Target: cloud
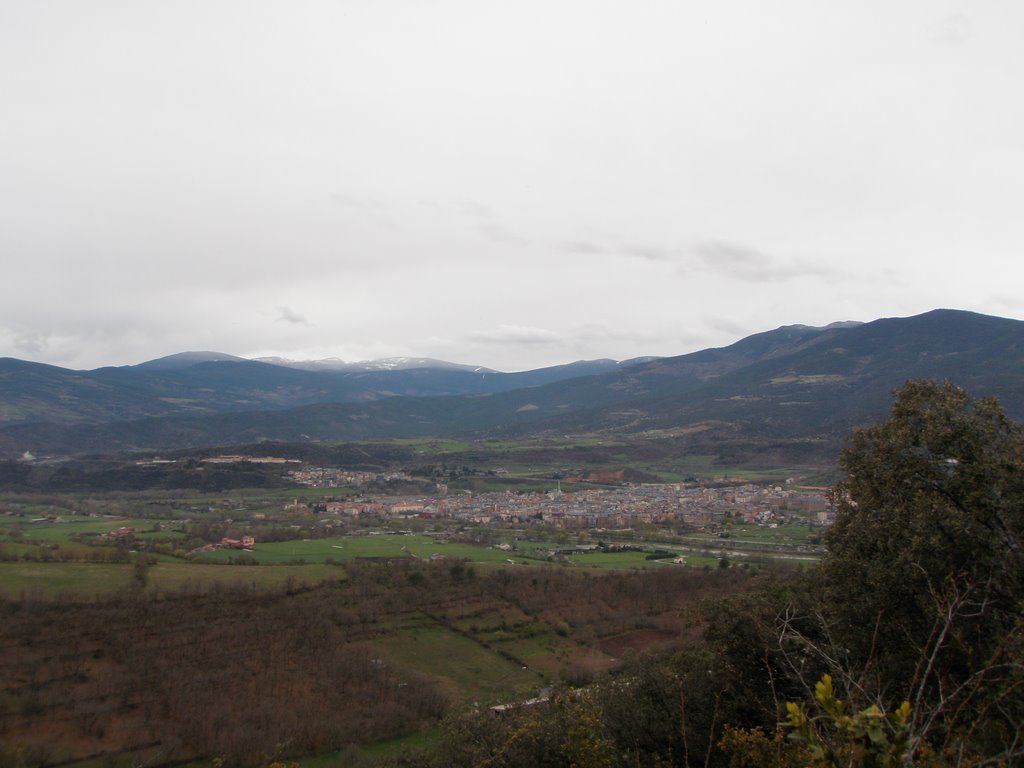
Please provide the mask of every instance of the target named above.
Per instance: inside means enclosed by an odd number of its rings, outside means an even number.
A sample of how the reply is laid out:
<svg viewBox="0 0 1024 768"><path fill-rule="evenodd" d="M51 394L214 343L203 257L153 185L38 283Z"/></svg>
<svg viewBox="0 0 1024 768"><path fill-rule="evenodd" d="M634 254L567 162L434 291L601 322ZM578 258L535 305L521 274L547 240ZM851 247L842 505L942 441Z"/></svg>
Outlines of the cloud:
<svg viewBox="0 0 1024 768"><path fill-rule="evenodd" d="M657 331L641 331L610 326L605 323L592 323L578 324L571 327L566 335L571 340L576 340L589 343L596 342L603 344L610 342L625 342L635 344L644 344L654 342L660 342L664 340L664 333Z"/></svg>
<svg viewBox="0 0 1024 768"><path fill-rule="evenodd" d="M651 261L655 261L662 262L675 260L679 256L678 252L672 249L654 246L640 245L624 245L619 250L626 255Z"/></svg>
<svg viewBox="0 0 1024 768"><path fill-rule="evenodd" d="M766 255L754 249L741 245L724 241L708 241L696 245L692 250L698 259L709 266L727 270L739 268L754 268L761 267L771 261Z"/></svg>
<svg viewBox="0 0 1024 768"><path fill-rule="evenodd" d="M973 35L973 26L969 18L962 14L955 14L940 20L929 27L927 33L930 40L935 44L949 46L957 46L965 44Z"/></svg>
<svg viewBox="0 0 1024 768"><path fill-rule="evenodd" d="M474 218L481 219L487 219L489 220L494 218L494 212L492 208L485 204L478 201L471 200L462 202L459 206L465 213Z"/></svg>
<svg viewBox="0 0 1024 768"><path fill-rule="evenodd" d="M49 334L43 332L32 330L16 330L13 339L13 345L19 352L35 355L46 351L49 347Z"/></svg>
<svg viewBox="0 0 1024 768"><path fill-rule="evenodd" d="M702 316L702 324L713 332L726 334L736 338L741 338L751 333L750 327L742 323L736 322L729 318L724 316L706 314Z"/></svg>
<svg viewBox="0 0 1024 768"><path fill-rule="evenodd" d="M286 306L276 306L278 313L277 322L284 322L298 325L311 326L311 324L304 315Z"/></svg>
<svg viewBox="0 0 1024 768"><path fill-rule="evenodd" d="M647 244L627 243L618 241L602 243L591 240L571 240L562 242L558 246L561 250L575 254L599 256L616 254L650 261L661 262L671 261L679 258L680 254L678 249Z"/></svg>
<svg viewBox="0 0 1024 768"><path fill-rule="evenodd" d="M457 208L472 221L477 231L487 239L498 244L522 247L530 245L530 239L518 233L501 223L494 211L488 205L475 201L468 201L460 204Z"/></svg>
<svg viewBox="0 0 1024 768"><path fill-rule="evenodd" d="M691 276L696 272L708 273L745 282L774 282L805 277L834 277L840 274L837 270L805 261L780 259L753 247L725 240L704 240L687 247L649 243L603 242L588 240L570 240L560 244L561 249L571 253L594 256L616 255L656 263L675 264L678 276Z"/></svg>
<svg viewBox="0 0 1024 768"><path fill-rule="evenodd" d="M991 306L1001 311L1016 315L1024 311L1024 299L1018 296L1010 294L996 294L990 296L984 306L988 307ZM982 308L981 312L990 311Z"/></svg>
<svg viewBox="0 0 1024 768"><path fill-rule="evenodd" d="M391 204L374 199L341 193L332 193L328 198L341 210L345 210L375 224L383 229L394 231L399 229L397 214Z"/></svg>
<svg viewBox="0 0 1024 768"><path fill-rule="evenodd" d="M510 245L520 247L529 246L531 241L527 238L522 236L503 226L491 221L481 221L477 223L477 229L483 236L492 241L504 245Z"/></svg>
<svg viewBox="0 0 1024 768"><path fill-rule="evenodd" d="M560 249L569 253L587 255L605 255L611 252L609 248L601 244L590 241L581 241L568 241L564 242L559 245Z"/></svg>
<svg viewBox="0 0 1024 768"><path fill-rule="evenodd" d="M494 344L528 346L547 345L559 343L561 337L553 331L534 327L515 325L500 325L496 328L489 330L472 331L465 336L469 341L482 344Z"/></svg>
<svg viewBox="0 0 1024 768"><path fill-rule="evenodd" d="M783 260L748 246L726 241L715 240L697 243L691 250L692 258L688 263L680 267L680 274L688 274L695 270L706 271L728 278L748 282L776 282L805 277L838 277L841 271L820 264L799 260Z"/></svg>

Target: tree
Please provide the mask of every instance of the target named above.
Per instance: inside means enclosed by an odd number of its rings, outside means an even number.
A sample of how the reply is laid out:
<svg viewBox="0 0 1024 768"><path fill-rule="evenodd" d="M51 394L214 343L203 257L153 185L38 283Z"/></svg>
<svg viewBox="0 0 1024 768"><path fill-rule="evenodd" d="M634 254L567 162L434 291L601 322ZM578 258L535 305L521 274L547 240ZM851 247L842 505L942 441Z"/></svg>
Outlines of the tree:
<svg viewBox="0 0 1024 768"><path fill-rule="evenodd" d="M133 573L134 585L139 589L143 589L147 586L148 582L150 563L149 556L144 552L139 551L136 555L133 567Z"/></svg>
<svg viewBox="0 0 1024 768"><path fill-rule="evenodd" d="M615 744L605 735L599 707L590 690L554 690L549 700L525 702L512 706L499 716L487 711L476 710L449 715L443 723L444 734L439 756L440 764L453 767L486 766L490 768L518 768L522 766L535 766L539 768L613 768Z"/></svg>
<svg viewBox="0 0 1024 768"><path fill-rule="evenodd" d="M917 740L940 738L948 749L954 742L983 754L1011 759L1024 755L1024 676L1021 672L1022 589L1024 585L1024 430L1006 417L995 399L974 400L954 384L911 381L898 390L889 420L856 432L840 458L846 479L833 490L837 519L827 535L828 554L823 564L831 663L848 671L844 685L890 709L906 696L913 706L912 733Z"/></svg>

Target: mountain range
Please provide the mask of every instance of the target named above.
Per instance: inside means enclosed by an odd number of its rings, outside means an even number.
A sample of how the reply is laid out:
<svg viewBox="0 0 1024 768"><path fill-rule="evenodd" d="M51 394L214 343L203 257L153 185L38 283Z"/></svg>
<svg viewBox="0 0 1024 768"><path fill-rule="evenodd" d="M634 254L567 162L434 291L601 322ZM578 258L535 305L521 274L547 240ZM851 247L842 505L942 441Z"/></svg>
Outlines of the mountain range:
<svg viewBox="0 0 1024 768"><path fill-rule="evenodd" d="M129 366L79 371L9 358L0 358L0 427L18 423L95 424L136 420L151 417L286 409L321 403L360 403L393 396L432 397L445 395L490 394L546 384L566 379L611 371L652 358L620 362L608 359L577 362L529 371L510 373L428 359L397 358L346 364L332 360L307 362L251 360L215 352L185 352Z"/></svg>
<svg viewBox="0 0 1024 768"><path fill-rule="evenodd" d="M0 450L8 455L159 450L263 441L342 441L457 434L486 438L591 433L691 433L709 431L760 439L813 442L835 448L855 425L884 417L894 389L909 378L950 379L976 396L996 395L1011 418L1024 420L1024 322L945 308L908 318L887 318L865 323L836 323L823 327L792 325L749 336L729 346L672 357L589 361L511 374L426 359L340 365L340 361L255 361L214 353L185 353L133 366L77 371L7 358L0 360Z"/></svg>

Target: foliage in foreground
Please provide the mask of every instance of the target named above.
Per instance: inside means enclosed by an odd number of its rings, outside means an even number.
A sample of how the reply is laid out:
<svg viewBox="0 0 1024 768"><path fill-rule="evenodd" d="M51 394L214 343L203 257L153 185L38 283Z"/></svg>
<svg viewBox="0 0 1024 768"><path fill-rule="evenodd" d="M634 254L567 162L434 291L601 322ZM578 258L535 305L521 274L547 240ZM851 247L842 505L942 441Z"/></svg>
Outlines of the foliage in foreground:
<svg viewBox="0 0 1024 768"><path fill-rule="evenodd" d="M824 675L815 687L816 714L808 714L804 703L790 702L786 705L787 719L770 740L761 729L728 729L720 744L724 751L731 754L733 768L769 768L773 766L812 766L816 768L898 768L908 762L911 707L906 700L893 713L885 714L874 704L858 712L850 712L845 702L837 698L830 675Z"/></svg>

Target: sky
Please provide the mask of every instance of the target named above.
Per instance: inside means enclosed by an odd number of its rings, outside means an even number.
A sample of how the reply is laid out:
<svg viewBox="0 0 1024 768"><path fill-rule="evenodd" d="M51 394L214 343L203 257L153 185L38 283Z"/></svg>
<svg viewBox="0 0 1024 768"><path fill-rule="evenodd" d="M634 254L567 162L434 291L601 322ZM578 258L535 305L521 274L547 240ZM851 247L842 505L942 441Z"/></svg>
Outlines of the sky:
<svg viewBox="0 0 1024 768"><path fill-rule="evenodd" d="M0 355L80 369L136 363L189 349L298 359L426 356L503 370L520 370L584 359L684 354L784 325L909 316L944 306L1024 319L1024 4L1017 0L515 0L0 0Z"/></svg>

